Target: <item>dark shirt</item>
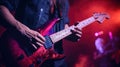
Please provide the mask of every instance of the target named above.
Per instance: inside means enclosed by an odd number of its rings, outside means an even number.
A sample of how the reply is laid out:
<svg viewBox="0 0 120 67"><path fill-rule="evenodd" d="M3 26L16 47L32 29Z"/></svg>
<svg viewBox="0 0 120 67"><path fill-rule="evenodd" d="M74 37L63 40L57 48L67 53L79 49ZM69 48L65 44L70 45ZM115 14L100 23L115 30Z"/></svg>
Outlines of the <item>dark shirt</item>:
<svg viewBox="0 0 120 67"><path fill-rule="evenodd" d="M31 29L35 29L39 27L40 27L46 23L50 20L56 17L61 17L63 18L60 22L59 24L61 26L59 27L56 28L59 28L63 27L64 24L69 22L68 17L68 11L69 5L67 0L64 1L64 0L63 1L57 0L56 6L53 14L51 15L50 11L51 7L50 0L0 0L0 4L6 6L11 12L14 11L15 11L15 15L16 19L20 21L24 24L31 28ZM59 8L61 9L58 9ZM59 14L60 13L62 14Z"/></svg>

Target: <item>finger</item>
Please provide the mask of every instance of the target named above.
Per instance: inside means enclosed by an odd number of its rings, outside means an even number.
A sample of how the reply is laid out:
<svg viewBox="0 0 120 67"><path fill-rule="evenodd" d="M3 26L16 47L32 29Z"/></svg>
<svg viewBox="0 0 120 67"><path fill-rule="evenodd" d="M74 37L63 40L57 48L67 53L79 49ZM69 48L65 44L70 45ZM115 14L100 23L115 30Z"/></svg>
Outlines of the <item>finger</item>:
<svg viewBox="0 0 120 67"><path fill-rule="evenodd" d="M82 29L77 27L74 28L77 30L82 31Z"/></svg>
<svg viewBox="0 0 120 67"><path fill-rule="evenodd" d="M42 46L44 45L38 42L36 42L37 45Z"/></svg>
<svg viewBox="0 0 120 67"><path fill-rule="evenodd" d="M80 39L77 39L77 41L80 41Z"/></svg>
<svg viewBox="0 0 120 67"><path fill-rule="evenodd" d="M34 32L34 37L37 37L43 41L45 41L45 39L39 32L32 30L33 34Z"/></svg>
<svg viewBox="0 0 120 67"><path fill-rule="evenodd" d="M41 40L45 42L45 38L39 33L37 33L37 37L41 39Z"/></svg>
<svg viewBox="0 0 120 67"><path fill-rule="evenodd" d="M76 29L76 33L81 35L83 33L81 31L77 30Z"/></svg>
<svg viewBox="0 0 120 67"><path fill-rule="evenodd" d="M36 37L35 36L35 40L40 43L43 44L45 44L45 41L42 41L40 38Z"/></svg>
<svg viewBox="0 0 120 67"><path fill-rule="evenodd" d="M81 35L80 34L76 34L76 36L81 37Z"/></svg>
<svg viewBox="0 0 120 67"><path fill-rule="evenodd" d="M32 43L32 45L36 50L37 48L35 45L35 44Z"/></svg>
<svg viewBox="0 0 120 67"><path fill-rule="evenodd" d="M82 34L81 30L75 29L74 28L73 32L78 34Z"/></svg>

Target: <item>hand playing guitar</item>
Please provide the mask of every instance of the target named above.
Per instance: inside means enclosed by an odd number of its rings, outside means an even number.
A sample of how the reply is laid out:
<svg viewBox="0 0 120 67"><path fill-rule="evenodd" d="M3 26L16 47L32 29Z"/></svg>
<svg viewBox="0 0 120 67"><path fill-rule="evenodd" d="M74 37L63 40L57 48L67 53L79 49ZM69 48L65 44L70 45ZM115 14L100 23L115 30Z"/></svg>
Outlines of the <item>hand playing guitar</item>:
<svg viewBox="0 0 120 67"><path fill-rule="evenodd" d="M80 28L76 27L72 30L71 29L72 34L65 39L67 39L74 42L79 41L81 37L82 33ZM66 28L70 27L66 24L65 27ZM74 36L74 40L73 38Z"/></svg>
<svg viewBox="0 0 120 67"><path fill-rule="evenodd" d="M18 24L17 28L21 33L30 39L30 42L35 49L37 49L36 45L40 46L44 46L43 45L45 42L45 38L38 32L33 30L22 24L18 22L17 21L17 26Z"/></svg>
<svg viewBox="0 0 120 67"><path fill-rule="evenodd" d="M42 46L43 43L44 45L45 39L40 33L39 33L29 28L28 27L17 20L8 9L9 8L7 8L4 6L0 6L0 10L1 14L6 20L6 22L7 20L9 24L14 27L24 35L30 39L31 41L31 43L36 49L35 44L41 46Z"/></svg>

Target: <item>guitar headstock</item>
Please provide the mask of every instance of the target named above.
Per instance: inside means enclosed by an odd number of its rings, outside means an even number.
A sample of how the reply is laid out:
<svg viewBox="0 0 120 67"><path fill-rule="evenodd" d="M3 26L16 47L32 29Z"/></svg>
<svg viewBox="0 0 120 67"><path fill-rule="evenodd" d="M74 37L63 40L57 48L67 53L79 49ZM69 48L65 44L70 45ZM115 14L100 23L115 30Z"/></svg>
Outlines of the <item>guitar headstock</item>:
<svg viewBox="0 0 120 67"><path fill-rule="evenodd" d="M104 13L94 13L93 16L99 23L102 23L105 19L109 19L110 17L108 14Z"/></svg>

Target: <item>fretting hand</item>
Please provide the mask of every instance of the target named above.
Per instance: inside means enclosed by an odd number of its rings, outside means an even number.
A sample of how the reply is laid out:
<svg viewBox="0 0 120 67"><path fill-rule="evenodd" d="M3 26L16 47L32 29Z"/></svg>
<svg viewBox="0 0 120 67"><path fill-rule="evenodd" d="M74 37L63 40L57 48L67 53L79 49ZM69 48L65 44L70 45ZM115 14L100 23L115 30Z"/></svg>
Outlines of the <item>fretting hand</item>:
<svg viewBox="0 0 120 67"><path fill-rule="evenodd" d="M74 42L79 41L81 37L82 33L80 28L76 27L75 26L74 30L71 30L72 34L65 39L70 40ZM66 25L65 24L65 28L68 28L70 26Z"/></svg>
<svg viewBox="0 0 120 67"><path fill-rule="evenodd" d="M74 28L76 29L72 30L73 34L73 36L74 34L77 39L77 41L79 41L81 37L82 34L81 29L80 29L76 27Z"/></svg>

